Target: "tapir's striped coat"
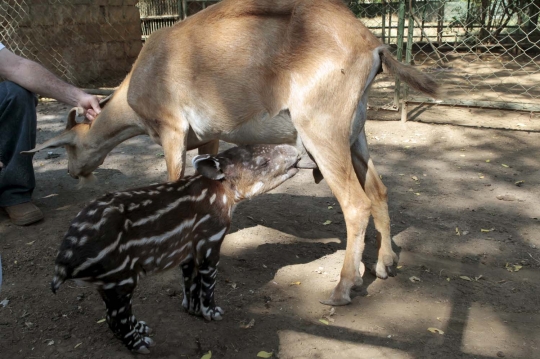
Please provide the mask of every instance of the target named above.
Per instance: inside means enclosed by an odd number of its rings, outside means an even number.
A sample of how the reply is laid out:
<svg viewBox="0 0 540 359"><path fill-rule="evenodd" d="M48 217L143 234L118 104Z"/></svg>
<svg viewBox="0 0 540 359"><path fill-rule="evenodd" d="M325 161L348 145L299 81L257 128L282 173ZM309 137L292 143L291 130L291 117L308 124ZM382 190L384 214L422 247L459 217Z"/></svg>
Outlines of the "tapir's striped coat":
<svg viewBox="0 0 540 359"><path fill-rule="evenodd" d="M66 233L56 260L55 275L51 284L54 293L66 279L77 279L95 283L107 306L107 320L111 328L130 350L146 353L153 342L147 335L149 330L145 323L134 319L131 308L131 297L141 273L146 274L181 266L183 274L184 294L183 307L193 314L199 314L208 320L220 320L223 310L214 304L214 290L221 243L230 226L233 207L241 200L268 191L294 175L297 170L294 166L298 159L298 152L294 147L286 145L272 146L259 145L232 149L214 157L208 155L198 156L194 159L194 165L201 174L187 177L178 181L108 194L91 203L76 216Z"/></svg>

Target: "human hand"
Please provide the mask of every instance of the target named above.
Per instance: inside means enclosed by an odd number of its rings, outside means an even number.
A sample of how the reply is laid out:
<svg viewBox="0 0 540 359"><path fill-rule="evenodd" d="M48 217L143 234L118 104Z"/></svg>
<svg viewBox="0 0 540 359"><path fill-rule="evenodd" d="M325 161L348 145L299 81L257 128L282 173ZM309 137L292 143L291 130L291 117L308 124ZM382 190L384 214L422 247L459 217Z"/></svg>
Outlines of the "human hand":
<svg viewBox="0 0 540 359"><path fill-rule="evenodd" d="M77 103L77 107L82 108L87 119L93 121L101 111L101 107L100 106L98 97L83 92L79 99Z"/></svg>

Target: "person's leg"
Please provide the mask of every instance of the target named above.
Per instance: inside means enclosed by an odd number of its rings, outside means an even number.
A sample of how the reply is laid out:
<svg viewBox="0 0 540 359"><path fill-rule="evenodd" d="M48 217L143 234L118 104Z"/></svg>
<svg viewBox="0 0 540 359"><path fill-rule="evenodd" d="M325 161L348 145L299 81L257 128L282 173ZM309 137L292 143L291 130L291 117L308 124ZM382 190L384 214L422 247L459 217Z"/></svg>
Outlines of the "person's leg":
<svg viewBox="0 0 540 359"><path fill-rule="evenodd" d="M0 161L2 165L0 172L0 206L6 210L15 224L27 225L43 218L41 211L31 203L31 198L35 185L34 173L32 163L32 155L20 155L21 151L29 150L35 147L36 139L36 97L29 91L11 82L7 81L0 83Z"/></svg>

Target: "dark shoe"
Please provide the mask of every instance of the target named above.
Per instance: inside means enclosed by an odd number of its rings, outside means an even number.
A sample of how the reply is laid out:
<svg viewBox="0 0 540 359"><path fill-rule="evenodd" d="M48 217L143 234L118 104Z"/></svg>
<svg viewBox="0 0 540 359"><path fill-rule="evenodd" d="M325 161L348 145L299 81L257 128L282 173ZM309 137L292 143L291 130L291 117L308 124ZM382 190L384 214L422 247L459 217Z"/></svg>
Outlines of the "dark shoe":
<svg viewBox="0 0 540 359"><path fill-rule="evenodd" d="M8 214L12 222L16 225L23 226L31 224L40 220L44 218L43 214L37 206L31 202L27 202L21 204L5 207L4 209Z"/></svg>

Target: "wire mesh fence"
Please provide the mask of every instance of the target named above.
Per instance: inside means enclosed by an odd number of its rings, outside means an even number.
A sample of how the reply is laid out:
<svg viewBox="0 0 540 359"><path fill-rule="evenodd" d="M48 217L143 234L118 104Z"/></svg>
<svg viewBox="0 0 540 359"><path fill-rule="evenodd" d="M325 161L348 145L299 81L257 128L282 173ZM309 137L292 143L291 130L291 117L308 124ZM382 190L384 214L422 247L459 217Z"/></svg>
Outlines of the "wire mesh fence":
<svg viewBox="0 0 540 359"><path fill-rule="evenodd" d="M129 70L141 47L141 35L139 13L135 6L136 0L97 0L1 0L0 5L0 41L11 51L26 58L39 62L65 80L80 86L89 85L93 87L107 85L117 85Z"/></svg>

